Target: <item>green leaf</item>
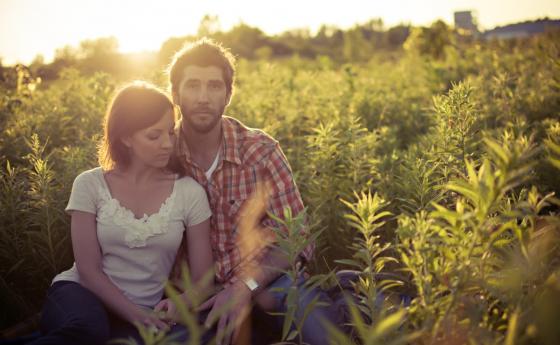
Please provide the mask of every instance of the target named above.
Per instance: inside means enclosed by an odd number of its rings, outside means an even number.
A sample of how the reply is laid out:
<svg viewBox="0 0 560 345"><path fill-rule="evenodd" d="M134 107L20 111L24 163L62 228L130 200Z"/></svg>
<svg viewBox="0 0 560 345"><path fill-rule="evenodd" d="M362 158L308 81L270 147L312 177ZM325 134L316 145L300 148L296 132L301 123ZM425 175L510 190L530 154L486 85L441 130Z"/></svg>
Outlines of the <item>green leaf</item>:
<svg viewBox="0 0 560 345"><path fill-rule="evenodd" d="M517 330L518 326L518 322L520 311L518 306L516 309L510 317L508 323L508 327L506 337L504 344L507 345L515 345L516 343Z"/></svg>
<svg viewBox="0 0 560 345"><path fill-rule="evenodd" d="M298 331L294 329L294 330L291 331L285 339L287 341L291 341L297 337L299 333L298 332Z"/></svg>
<svg viewBox="0 0 560 345"><path fill-rule="evenodd" d="M335 260L336 263L340 263L341 264L350 266L354 267L361 268L361 263L358 262L354 260L350 259L342 259L338 260Z"/></svg>
<svg viewBox="0 0 560 345"><path fill-rule="evenodd" d="M510 159L508 154L499 143L489 138L484 138L483 140L491 152L501 160L502 164L506 164L508 163Z"/></svg>
<svg viewBox="0 0 560 345"><path fill-rule="evenodd" d="M378 338L384 336L391 332L399 327L406 313L407 312L402 309L386 317L379 322L375 327L373 332L377 339Z"/></svg>

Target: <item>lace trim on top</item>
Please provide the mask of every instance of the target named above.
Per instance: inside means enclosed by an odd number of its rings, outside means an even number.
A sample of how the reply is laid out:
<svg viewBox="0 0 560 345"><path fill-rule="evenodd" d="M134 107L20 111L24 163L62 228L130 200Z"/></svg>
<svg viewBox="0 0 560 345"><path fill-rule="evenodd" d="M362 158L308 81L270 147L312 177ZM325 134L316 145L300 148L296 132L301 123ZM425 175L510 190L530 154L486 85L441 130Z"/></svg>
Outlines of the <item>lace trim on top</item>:
<svg viewBox="0 0 560 345"><path fill-rule="evenodd" d="M125 234L124 241L129 248L145 247L147 239L154 236L167 233L168 225L169 215L173 207L176 191L176 179L174 183L172 192L162 204L159 211L149 216L145 214L142 218L136 218L133 212L120 204L120 202L111 195L102 174L103 185L98 187L104 202L100 205L100 209L98 215L100 219L108 219L125 230Z"/></svg>

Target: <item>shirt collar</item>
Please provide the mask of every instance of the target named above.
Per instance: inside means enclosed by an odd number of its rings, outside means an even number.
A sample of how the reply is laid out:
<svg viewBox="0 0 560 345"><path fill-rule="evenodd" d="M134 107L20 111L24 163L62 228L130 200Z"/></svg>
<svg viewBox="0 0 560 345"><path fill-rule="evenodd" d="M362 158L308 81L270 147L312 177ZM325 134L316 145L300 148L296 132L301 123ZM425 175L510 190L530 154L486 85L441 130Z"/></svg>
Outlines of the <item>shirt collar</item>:
<svg viewBox="0 0 560 345"><path fill-rule="evenodd" d="M221 157L225 160L238 165L242 163L239 151L240 138L240 134L236 129L235 122L236 120L227 116L223 116L221 120L222 122L222 132ZM189 148L184 138L184 134L181 129L181 124L180 122L176 130L177 130L177 152L178 156L183 158L186 163L193 165Z"/></svg>
<svg viewBox="0 0 560 345"><path fill-rule="evenodd" d="M238 132L234 122L236 121L232 118L227 116L223 116L222 121L222 151L224 159L235 164L240 165L242 163L239 151L241 142L240 141L240 133Z"/></svg>

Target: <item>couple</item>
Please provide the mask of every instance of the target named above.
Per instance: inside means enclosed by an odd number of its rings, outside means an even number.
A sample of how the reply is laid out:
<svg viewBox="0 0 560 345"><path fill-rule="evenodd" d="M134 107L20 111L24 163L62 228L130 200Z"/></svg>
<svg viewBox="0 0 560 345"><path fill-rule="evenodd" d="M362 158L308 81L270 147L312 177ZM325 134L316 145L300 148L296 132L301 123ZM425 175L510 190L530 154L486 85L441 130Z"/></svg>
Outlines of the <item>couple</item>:
<svg viewBox="0 0 560 345"><path fill-rule="evenodd" d="M278 291L293 284L287 276L278 272L288 266L287 258L272 244L251 257L242 257L236 238L240 210L246 200L254 194L258 184L266 182L270 189L267 211L281 218L286 207L296 216L304 207L287 161L277 142L261 131L248 128L238 121L222 114L232 98L234 79L234 57L214 41L202 39L184 48L176 54L170 69L171 98L148 83L134 83L120 90L112 101L106 116L104 139L99 152L100 167L82 173L75 179L66 211L71 214L71 234L75 263L71 269L56 276L49 290L41 321L42 336L33 344L103 344L109 339L138 336L134 322L177 334L183 340L188 339L187 328L174 323L176 308L170 299L162 299L164 286L176 259L185 257L197 289L208 291L215 284L222 287L201 306L201 322L209 322L233 301L233 306L221 315L213 329L220 343L227 344L234 341L242 321L253 304L273 312L285 312L287 291ZM327 344L326 331L321 320L329 317L325 307L318 307L307 317L302 331L304 342L312 344ZM296 284L302 289L298 319L302 319L305 306L315 297L323 297L319 291L303 291L303 281ZM260 224L263 230L277 225L269 216L263 216ZM201 277L210 270L215 270L215 282L203 284ZM313 250L310 246L300 254L302 264L310 259ZM181 121L175 132L174 105L180 109ZM271 301L265 308L262 300ZM261 268L247 271L248 266ZM278 326L283 320L277 316Z"/></svg>

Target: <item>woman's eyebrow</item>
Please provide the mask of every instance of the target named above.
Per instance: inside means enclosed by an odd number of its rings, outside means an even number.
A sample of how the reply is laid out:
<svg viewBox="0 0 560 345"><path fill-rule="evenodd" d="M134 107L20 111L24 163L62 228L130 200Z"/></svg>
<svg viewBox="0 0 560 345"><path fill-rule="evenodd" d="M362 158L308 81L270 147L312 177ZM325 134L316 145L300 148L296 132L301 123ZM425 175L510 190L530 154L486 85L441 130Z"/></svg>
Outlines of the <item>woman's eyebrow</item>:
<svg viewBox="0 0 560 345"><path fill-rule="evenodd" d="M147 131L151 133L156 132L160 132L164 131L164 129L158 128L152 128Z"/></svg>

